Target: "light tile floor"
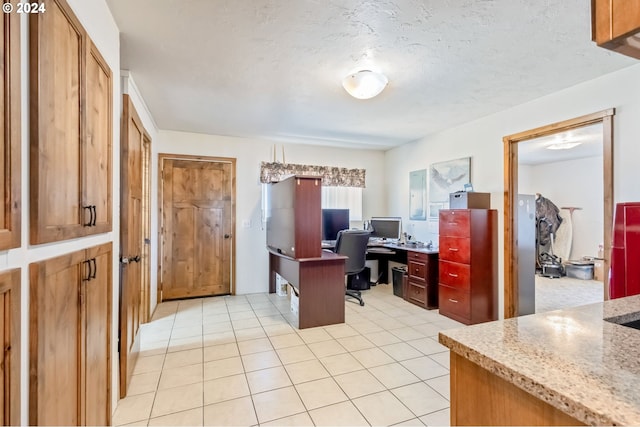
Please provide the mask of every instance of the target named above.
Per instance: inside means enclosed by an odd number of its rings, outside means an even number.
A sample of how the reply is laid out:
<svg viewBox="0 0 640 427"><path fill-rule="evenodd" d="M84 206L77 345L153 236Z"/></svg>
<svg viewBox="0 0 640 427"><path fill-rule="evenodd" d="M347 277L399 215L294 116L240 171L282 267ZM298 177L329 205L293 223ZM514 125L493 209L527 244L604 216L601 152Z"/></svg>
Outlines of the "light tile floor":
<svg viewBox="0 0 640 427"><path fill-rule="evenodd" d="M422 309L394 296L389 285L382 284L363 292L364 308L349 298L345 303L345 324L300 330L296 328L297 318L291 313L289 298L271 294L256 294L173 301L159 304L152 321L141 328L141 350L127 397L119 401L113 419L115 425L214 425L237 426L270 425L331 426L404 425L449 425L449 351L437 342L437 331L464 326L433 311Z"/></svg>

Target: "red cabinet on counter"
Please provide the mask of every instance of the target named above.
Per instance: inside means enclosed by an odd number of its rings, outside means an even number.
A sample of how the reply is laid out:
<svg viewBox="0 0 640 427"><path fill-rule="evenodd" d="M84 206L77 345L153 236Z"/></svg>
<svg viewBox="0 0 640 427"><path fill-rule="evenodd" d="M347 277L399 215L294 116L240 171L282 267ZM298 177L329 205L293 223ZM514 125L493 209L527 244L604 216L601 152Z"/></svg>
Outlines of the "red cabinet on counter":
<svg viewBox="0 0 640 427"><path fill-rule="evenodd" d="M631 203L617 203L615 212L611 254L611 268L609 294L611 299L640 294L640 201Z"/></svg>

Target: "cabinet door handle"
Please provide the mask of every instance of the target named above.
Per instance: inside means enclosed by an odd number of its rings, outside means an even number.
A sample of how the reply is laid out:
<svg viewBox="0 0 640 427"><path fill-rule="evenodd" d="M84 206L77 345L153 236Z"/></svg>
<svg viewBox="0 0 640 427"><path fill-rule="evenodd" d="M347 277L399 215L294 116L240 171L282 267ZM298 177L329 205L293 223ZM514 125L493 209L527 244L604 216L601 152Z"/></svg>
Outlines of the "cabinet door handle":
<svg viewBox="0 0 640 427"><path fill-rule="evenodd" d="M449 251L456 252L460 250L457 248L449 248L448 247Z"/></svg>
<svg viewBox="0 0 640 427"><path fill-rule="evenodd" d="M449 276L456 278L459 276L457 274L449 273Z"/></svg>
<svg viewBox="0 0 640 427"><path fill-rule="evenodd" d="M92 215L92 219L91 226L96 226L97 215L96 210L96 205L92 205L91 207Z"/></svg>
<svg viewBox="0 0 640 427"><path fill-rule="evenodd" d="M93 258L90 260L93 266L93 271L90 277L91 279L95 279L97 274L97 265L96 258Z"/></svg>
<svg viewBox="0 0 640 427"><path fill-rule="evenodd" d="M85 270L86 276L81 280L85 281L89 281L91 278L91 265L90 260L84 260L83 263L85 267Z"/></svg>
<svg viewBox="0 0 640 427"><path fill-rule="evenodd" d="M90 216L89 221L83 224L83 226L92 226L93 220L93 213L92 206L90 205L86 206L83 206L83 209L88 210Z"/></svg>
<svg viewBox="0 0 640 427"><path fill-rule="evenodd" d="M449 298L449 301L453 303L458 303L458 301L453 299Z"/></svg>
<svg viewBox="0 0 640 427"><path fill-rule="evenodd" d="M449 222L448 224L452 226L456 226L459 224L456 222Z"/></svg>

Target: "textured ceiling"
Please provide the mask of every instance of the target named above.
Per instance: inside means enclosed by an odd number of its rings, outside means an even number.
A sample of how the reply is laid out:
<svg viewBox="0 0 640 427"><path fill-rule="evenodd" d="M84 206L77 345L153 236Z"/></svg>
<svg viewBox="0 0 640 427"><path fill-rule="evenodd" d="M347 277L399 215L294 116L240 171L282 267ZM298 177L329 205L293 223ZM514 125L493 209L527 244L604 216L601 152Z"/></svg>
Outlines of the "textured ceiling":
<svg viewBox="0 0 640 427"><path fill-rule="evenodd" d="M261 138L285 142L317 143L357 147L388 148L505 109L638 62L595 46L591 41L589 0L246 0L106 0L121 31L122 68L130 70L160 129ZM390 84L380 96L369 100L352 99L341 87L341 79L356 68L374 68L387 74Z"/></svg>

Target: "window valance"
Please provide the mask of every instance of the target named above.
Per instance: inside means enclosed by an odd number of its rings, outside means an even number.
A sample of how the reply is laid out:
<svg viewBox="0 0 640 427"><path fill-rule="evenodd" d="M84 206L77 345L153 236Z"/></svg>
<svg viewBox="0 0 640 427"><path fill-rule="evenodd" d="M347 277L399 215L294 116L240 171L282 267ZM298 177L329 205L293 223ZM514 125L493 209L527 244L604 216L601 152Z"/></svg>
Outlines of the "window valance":
<svg viewBox="0 0 640 427"><path fill-rule="evenodd" d="M353 187L365 188L365 169L352 169L328 166L321 166L294 164L275 162L261 162L260 179L261 183L277 182L288 176L293 175L316 176L322 177L322 183L324 186Z"/></svg>

